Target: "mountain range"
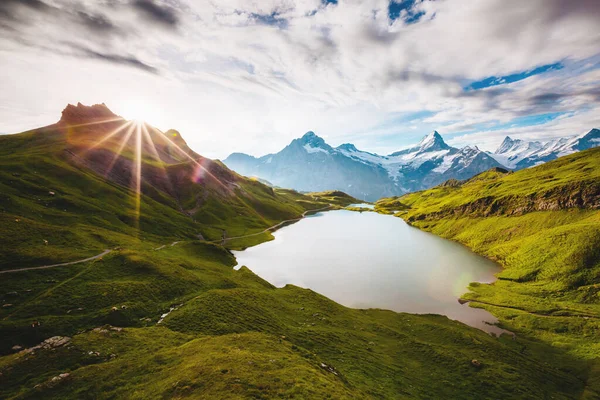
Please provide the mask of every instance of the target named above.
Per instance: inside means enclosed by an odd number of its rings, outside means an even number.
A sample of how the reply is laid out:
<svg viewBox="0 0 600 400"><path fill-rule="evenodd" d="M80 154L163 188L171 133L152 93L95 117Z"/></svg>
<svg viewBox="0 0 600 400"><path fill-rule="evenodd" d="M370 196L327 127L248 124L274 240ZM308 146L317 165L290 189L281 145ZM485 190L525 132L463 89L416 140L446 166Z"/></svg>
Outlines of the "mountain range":
<svg viewBox="0 0 600 400"><path fill-rule="evenodd" d="M223 161L228 167L243 175L261 178L277 186L293 188L302 191L317 191L329 189L341 190L355 197L368 201L374 201L382 197L400 195L433 187L450 179L464 180L491 168L521 169L552 160L564 155L600 145L600 130L594 129L585 135L558 139L546 143L515 140L507 137L499 148L493 153L480 150L477 146L467 146L462 148L450 147L436 130L426 136L415 146L384 156L359 150L353 144L347 143L334 148L326 143L323 138L310 131L300 138L294 140L278 153L266 155L258 158L242 153L233 153Z"/></svg>

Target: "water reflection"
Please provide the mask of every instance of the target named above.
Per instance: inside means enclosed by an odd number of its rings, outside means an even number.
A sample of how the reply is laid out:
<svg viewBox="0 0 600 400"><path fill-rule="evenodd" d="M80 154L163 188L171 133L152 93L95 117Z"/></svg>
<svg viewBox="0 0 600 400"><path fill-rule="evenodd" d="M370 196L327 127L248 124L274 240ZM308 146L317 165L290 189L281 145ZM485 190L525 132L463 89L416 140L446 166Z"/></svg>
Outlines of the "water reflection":
<svg viewBox="0 0 600 400"><path fill-rule="evenodd" d="M274 233L275 240L235 253L239 266L245 265L261 277L278 287L282 287L289 283L314 290L346 306L357 308L382 308L401 312L442 314L488 332L501 333L500 328L490 325L498 320L486 311L459 304L458 299L466 290L470 282L492 282L500 269L494 262L473 253L461 245L411 227L398 218L372 213L363 213L341 210L316 214Z"/></svg>

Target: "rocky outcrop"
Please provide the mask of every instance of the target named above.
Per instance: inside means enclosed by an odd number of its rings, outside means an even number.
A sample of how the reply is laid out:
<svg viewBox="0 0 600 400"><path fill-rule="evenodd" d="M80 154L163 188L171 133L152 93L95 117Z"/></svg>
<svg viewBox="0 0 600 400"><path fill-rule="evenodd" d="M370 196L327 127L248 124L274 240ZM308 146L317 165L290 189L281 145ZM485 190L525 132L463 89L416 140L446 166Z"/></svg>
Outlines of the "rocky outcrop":
<svg viewBox="0 0 600 400"><path fill-rule="evenodd" d="M464 216L479 217L498 216L502 215L509 216L521 215L537 211L553 211L569 209L600 209L600 181L585 181L552 188L546 191L525 196L506 196L498 198L491 196L482 197L456 207L444 209L434 213L414 215L408 218L408 222L430 219L438 219L450 216L460 217Z"/></svg>

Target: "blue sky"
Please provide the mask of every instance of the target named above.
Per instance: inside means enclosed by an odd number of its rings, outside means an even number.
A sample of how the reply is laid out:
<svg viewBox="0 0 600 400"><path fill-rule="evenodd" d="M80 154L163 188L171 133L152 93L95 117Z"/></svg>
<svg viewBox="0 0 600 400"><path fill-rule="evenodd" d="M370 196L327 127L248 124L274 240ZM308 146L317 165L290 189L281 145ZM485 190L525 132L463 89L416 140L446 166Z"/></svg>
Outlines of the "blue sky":
<svg viewBox="0 0 600 400"><path fill-rule="evenodd" d="M535 141L580 134L600 125L600 2L587 0L479 0L473 3L462 0L264 0L257 2L230 0L211 2L184 0L118 0L111 2L84 2L73 0L0 1L0 87L0 133L12 133L56 122L67 103L105 103L117 113L129 118L142 118L162 129L177 128L196 151L209 157L224 158L233 150L259 155L277 151L306 131L313 130L334 146L350 141L366 151L388 154L414 143L434 129L455 146L473 144L492 151L506 135Z"/></svg>

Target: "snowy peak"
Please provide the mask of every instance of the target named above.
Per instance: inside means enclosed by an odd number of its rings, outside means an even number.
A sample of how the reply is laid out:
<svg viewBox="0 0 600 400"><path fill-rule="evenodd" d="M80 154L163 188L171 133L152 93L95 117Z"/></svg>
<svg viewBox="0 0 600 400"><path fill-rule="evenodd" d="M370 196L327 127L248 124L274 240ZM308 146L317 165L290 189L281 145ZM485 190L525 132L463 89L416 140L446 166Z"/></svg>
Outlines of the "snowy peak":
<svg viewBox="0 0 600 400"><path fill-rule="evenodd" d="M522 141L518 139L514 140L509 137L507 135L502 143L494 153L495 154L503 154L508 152L516 146L518 146Z"/></svg>
<svg viewBox="0 0 600 400"><path fill-rule="evenodd" d="M592 129L586 134L582 137L578 139L574 145L574 149L579 150L584 150L590 148L595 147L600 145L600 129Z"/></svg>
<svg viewBox="0 0 600 400"><path fill-rule="evenodd" d="M419 152L431 151L435 151L446 150L450 148L444 141L441 135L437 131L433 131L433 132L429 134L422 139L417 146Z"/></svg>
<svg viewBox="0 0 600 400"><path fill-rule="evenodd" d="M344 150L350 152L359 152L359 151L355 146L355 145L349 143L345 143L335 148L339 150Z"/></svg>
<svg viewBox="0 0 600 400"><path fill-rule="evenodd" d="M299 139L295 139L292 144L296 142L300 144L308 153L315 153L320 152L325 153L329 153L333 150L332 147L327 144L324 139L315 134L313 131L308 131Z"/></svg>

